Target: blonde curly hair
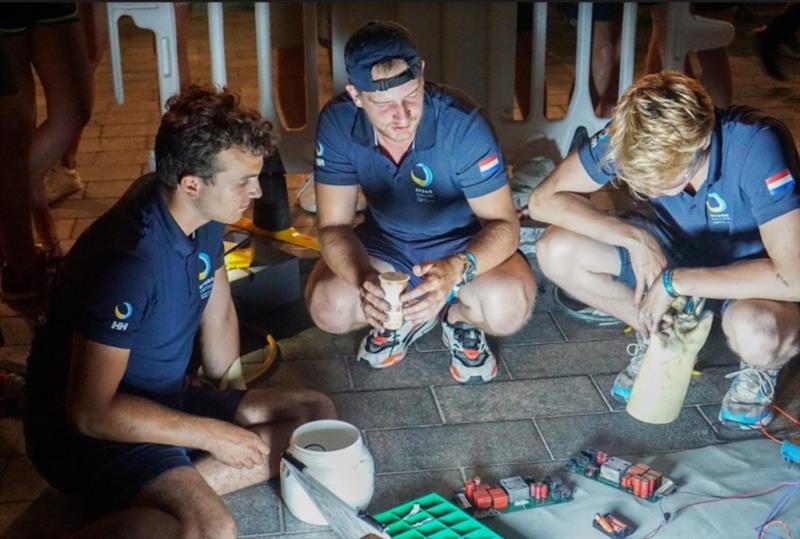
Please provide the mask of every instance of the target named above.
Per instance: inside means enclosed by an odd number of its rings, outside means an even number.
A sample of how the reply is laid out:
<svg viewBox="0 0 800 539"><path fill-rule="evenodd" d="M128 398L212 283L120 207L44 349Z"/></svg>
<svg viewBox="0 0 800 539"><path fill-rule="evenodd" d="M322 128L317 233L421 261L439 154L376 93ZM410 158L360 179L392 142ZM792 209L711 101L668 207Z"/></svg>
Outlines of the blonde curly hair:
<svg viewBox="0 0 800 539"><path fill-rule="evenodd" d="M618 179L628 185L634 195L649 197L659 196L667 186L674 185L676 180L709 144L715 120L715 114L711 99L702 86L695 80L679 72L665 71L644 76L629 87L620 98L608 130L610 141L610 149L607 159L613 161Z"/></svg>

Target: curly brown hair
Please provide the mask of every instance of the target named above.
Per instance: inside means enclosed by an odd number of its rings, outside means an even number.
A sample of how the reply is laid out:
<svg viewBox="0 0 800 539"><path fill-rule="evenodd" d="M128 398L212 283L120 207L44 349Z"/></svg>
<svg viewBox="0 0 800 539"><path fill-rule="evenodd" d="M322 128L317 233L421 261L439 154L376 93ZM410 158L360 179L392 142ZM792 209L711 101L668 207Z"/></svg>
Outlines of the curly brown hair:
<svg viewBox="0 0 800 539"><path fill-rule="evenodd" d="M202 178L205 183L211 184L216 173L216 155L233 146L257 155L265 156L274 151L274 141L271 133L272 125L255 110L242 107L239 96L226 88L219 89L209 86L193 85L169 99L155 141L156 173L159 181L169 189L174 190L183 176L191 174Z"/></svg>

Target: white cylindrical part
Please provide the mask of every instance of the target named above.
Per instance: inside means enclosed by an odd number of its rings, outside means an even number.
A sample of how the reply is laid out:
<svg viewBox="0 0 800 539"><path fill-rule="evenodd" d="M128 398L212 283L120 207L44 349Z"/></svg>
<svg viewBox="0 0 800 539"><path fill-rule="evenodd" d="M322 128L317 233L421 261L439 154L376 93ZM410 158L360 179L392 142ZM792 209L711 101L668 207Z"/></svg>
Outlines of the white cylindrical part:
<svg viewBox="0 0 800 539"><path fill-rule="evenodd" d="M338 420L319 420L304 424L294 431L291 438L289 452L306 466L306 471L349 505L355 508L364 508L369 504L374 492L374 465L372 457L364 444L359 431L354 425ZM289 511L297 518L308 523L327 526L328 522L291 472L282 463L281 468L281 495Z"/></svg>
<svg viewBox="0 0 800 539"><path fill-rule="evenodd" d="M384 328L390 330L398 330L403 324L403 316L402 303L400 300L400 295L408 284L409 278L407 274L399 272L383 272L379 277L381 286L385 294L385 299L389 302L390 306L387 319L383 324Z"/></svg>

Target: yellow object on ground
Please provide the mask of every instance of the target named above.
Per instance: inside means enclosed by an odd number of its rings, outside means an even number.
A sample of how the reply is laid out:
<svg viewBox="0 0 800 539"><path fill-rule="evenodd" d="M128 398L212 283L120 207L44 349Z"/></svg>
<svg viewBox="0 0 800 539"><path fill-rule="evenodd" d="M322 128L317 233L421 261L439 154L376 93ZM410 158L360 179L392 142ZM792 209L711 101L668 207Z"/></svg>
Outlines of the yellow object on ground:
<svg viewBox="0 0 800 539"><path fill-rule="evenodd" d="M274 338L269 333L266 337L266 346L239 357L235 360L217 384L218 389L222 390L229 389L246 389L246 385L259 377L269 370L279 356L279 348ZM205 378L204 372L202 366L197 371L198 377Z"/></svg>
<svg viewBox="0 0 800 539"><path fill-rule="evenodd" d="M242 229L257 235L267 237L290 244L318 251L320 250L319 240L316 237L305 234L299 232L293 227L277 231L272 231L261 228L255 225L250 219L242 218L231 226Z"/></svg>

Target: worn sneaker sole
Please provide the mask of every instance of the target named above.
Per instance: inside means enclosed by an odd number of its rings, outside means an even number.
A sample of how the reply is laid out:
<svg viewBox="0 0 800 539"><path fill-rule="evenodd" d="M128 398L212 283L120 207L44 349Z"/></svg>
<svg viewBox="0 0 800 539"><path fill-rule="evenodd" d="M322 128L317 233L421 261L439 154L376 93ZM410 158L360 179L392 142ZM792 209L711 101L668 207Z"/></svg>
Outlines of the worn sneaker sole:
<svg viewBox="0 0 800 539"><path fill-rule="evenodd" d="M435 317L430 320L422 324L416 329L410 332L406 337L403 344L406 351L399 351L391 354L381 361L375 362L362 355L363 353L363 347L359 348L358 361L367 363L372 368L380 369L390 367L400 362L405 356L409 347L417 340L430 331L436 326L438 319Z"/></svg>
<svg viewBox="0 0 800 539"><path fill-rule="evenodd" d="M731 416L724 415L721 409L718 416L721 425L728 429L735 430L746 431L759 430L760 426L758 420L754 423L749 423L745 421L740 421ZM768 413L761 419L761 424L765 426L769 425L774 418L774 413L771 408L770 408Z"/></svg>
<svg viewBox="0 0 800 539"><path fill-rule="evenodd" d="M453 359L450 368L450 373L453 379L462 384L467 385L478 385L486 383L495 378L497 374L497 362L493 358L488 360L482 365L478 367L472 367L465 365L456 359ZM454 363L458 361L460 365Z"/></svg>

